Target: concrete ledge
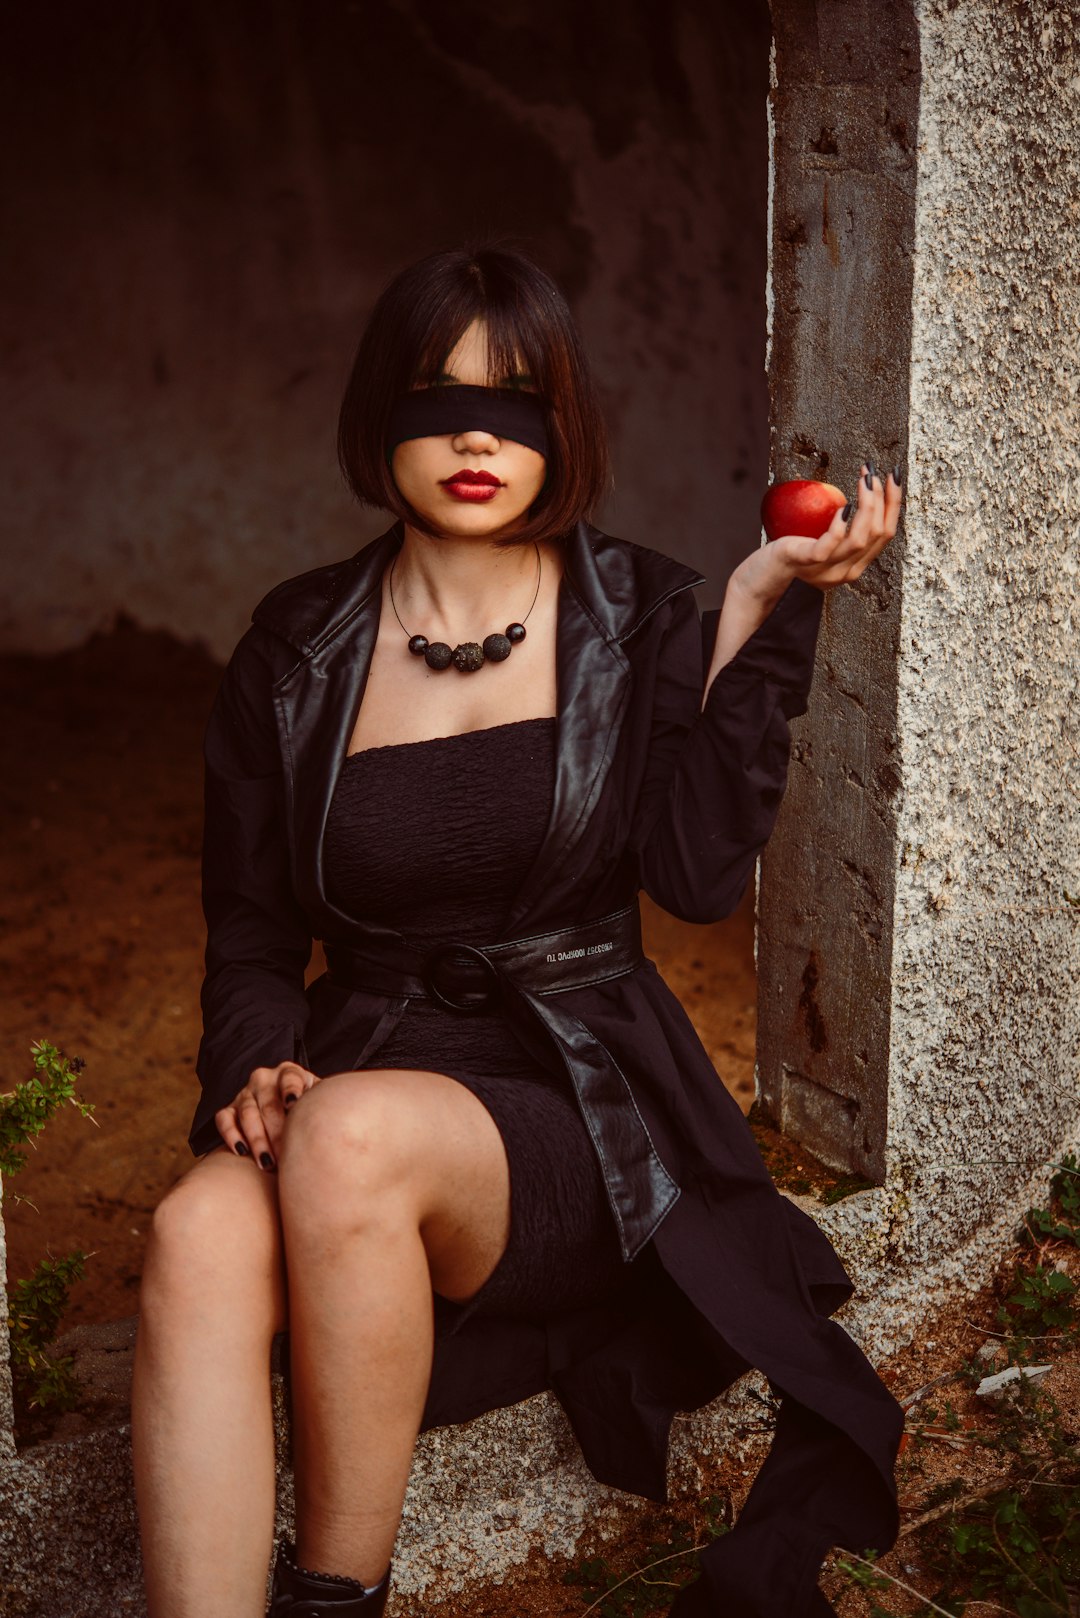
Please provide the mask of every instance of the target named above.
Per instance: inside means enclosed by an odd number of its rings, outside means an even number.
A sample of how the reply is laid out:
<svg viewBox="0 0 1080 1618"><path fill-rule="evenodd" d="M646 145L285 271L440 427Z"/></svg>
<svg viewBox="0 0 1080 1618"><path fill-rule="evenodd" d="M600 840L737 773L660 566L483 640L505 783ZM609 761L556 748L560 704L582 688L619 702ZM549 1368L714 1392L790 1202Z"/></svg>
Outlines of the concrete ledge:
<svg viewBox="0 0 1080 1618"><path fill-rule="evenodd" d="M537 1556L561 1566L593 1554L644 1514L656 1515L656 1504L596 1483L585 1465L566 1417L553 1393L543 1393L516 1405L422 1435L416 1447L395 1554L395 1578L388 1618L404 1618L420 1596L434 1610L443 1599L534 1575ZM51 1438L0 1462L0 1611L4 1618L145 1618L131 1463L130 1384L137 1316L99 1326L80 1326L57 1341L56 1352L74 1354L76 1374L88 1389L82 1410L59 1419ZM1012 1189L1012 1197L968 1240L944 1254L909 1217L910 1192L903 1176L825 1208L803 1197L792 1198L825 1229L861 1292L835 1316L875 1365L913 1338L919 1321L945 1299L976 1291L1008 1241L1019 1212L1043 1191L1044 1170ZM675 1418L670 1449L668 1479L671 1517L712 1489L720 1464L740 1461L761 1440L768 1384L755 1370L702 1410ZM270 1362L277 1452L277 1534L293 1532L294 1499L279 1338Z"/></svg>
<svg viewBox="0 0 1080 1618"><path fill-rule="evenodd" d="M418 1595L434 1603L477 1586L513 1582L536 1552L556 1563L591 1553L656 1504L596 1483L585 1465L566 1417L553 1394L543 1393L516 1405L422 1435L416 1448L395 1555L394 1588L387 1615L402 1618ZM59 1419L53 1436L0 1465L0 1610L6 1618L146 1618L131 1465L130 1382L137 1316L99 1326L80 1326L57 1341L56 1351L75 1354L75 1372L89 1389L84 1409ZM675 1422L669 1476L675 1515L679 1498L696 1498L706 1487L708 1466L723 1454L744 1452L746 1432L761 1427L762 1409L749 1392L768 1393L765 1379L753 1371L709 1407ZM271 1363L277 1451L277 1533L292 1533L294 1504L283 1379Z"/></svg>

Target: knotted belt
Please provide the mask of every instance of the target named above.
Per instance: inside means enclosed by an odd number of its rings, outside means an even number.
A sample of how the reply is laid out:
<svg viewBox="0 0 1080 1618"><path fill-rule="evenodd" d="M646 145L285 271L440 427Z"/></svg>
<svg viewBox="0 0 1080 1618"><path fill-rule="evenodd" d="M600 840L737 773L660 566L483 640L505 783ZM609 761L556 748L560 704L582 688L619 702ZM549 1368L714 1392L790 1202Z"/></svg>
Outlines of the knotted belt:
<svg viewBox="0 0 1080 1618"><path fill-rule="evenodd" d="M329 978L342 986L397 997L431 999L447 1009L467 1015L495 1010L502 999L502 979L509 979L516 988L542 997L622 976L643 964L639 903L635 901L607 916L519 939L479 947L451 942L443 943L425 952L382 939L341 944L327 942L324 946Z"/></svg>
<svg viewBox="0 0 1080 1618"><path fill-rule="evenodd" d="M632 903L608 915L574 925L481 947L447 942L426 951L416 950L398 936L355 929L348 944L323 941L329 979L343 987L383 996L400 1008L410 999L429 999L456 1013L471 1014L502 1009L520 1027L520 1017L540 1020L568 1072L601 1166L624 1260L630 1262L647 1242L681 1191L661 1162L627 1080L611 1052L559 998L561 992L621 977L648 962L642 951L639 908L636 896Z"/></svg>

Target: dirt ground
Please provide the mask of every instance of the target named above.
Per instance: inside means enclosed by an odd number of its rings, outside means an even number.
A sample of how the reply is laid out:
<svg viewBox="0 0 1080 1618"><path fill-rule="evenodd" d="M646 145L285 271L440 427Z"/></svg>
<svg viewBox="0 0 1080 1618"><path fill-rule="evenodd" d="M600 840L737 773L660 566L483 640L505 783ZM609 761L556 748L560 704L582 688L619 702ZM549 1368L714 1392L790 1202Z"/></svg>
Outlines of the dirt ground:
<svg viewBox="0 0 1080 1618"><path fill-rule="evenodd" d="M78 1247L91 1254L84 1279L75 1284L61 1330L134 1313L148 1221L163 1192L194 1162L186 1141L199 1089L193 1070L200 1032L198 999L204 938L199 896L202 730L221 670L203 651L121 620L113 631L59 657L0 659L5 754L0 786L2 904L0 963L6 990L0 1010L3 1055L0 1090L30 1076L30 1044L41 1037L86 1062L78 1092L96 1106L93 1123L69 1106L46 1126L26 1168L3 1185L10 1280L28 1275L42 1256L59 1257ZM707 1049L745 1112L753 1100L755 995L751 891L736 916L712 927L686 926L645 903L646 947L692 1015ZM308 977L324 969L318 948Z"/></svg>

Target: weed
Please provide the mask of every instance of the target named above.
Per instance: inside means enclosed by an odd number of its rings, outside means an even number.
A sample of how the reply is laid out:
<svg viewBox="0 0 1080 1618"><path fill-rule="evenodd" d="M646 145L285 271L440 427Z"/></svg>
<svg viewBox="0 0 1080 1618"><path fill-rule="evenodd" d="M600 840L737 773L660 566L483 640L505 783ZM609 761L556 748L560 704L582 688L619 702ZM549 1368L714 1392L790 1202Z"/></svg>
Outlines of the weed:
<svg viewBox="0 0 1080 1618"><path fill-rule="evenodd" d="M1021 1245L1040 1246L1048 1242L1065 1241L1080 1247L1080 1166L1075 1155L1068 1153L1056 1167L1056 1171L1051 1180L1049 1206L1044 1209L1031 1209L1025 1216L1020 1234Z"/></svg>
<svg viewBox="0 0 1080 1618"><path fill-rule="evenodd" d="M53 1339L66 1305L71 1284L83 1276L87 1255L78 1250L58 1260L42 1260L30 1277L14 1283L9 1300L8 1328L16 1405L25 1409L58 1412L71 1409L79 1399L80 1385L74 1375L72 1356L50 1358L44 1350Z"/></svg>
<svg viewBox="0 0 1080 1618"><path fill-rule="evenodd" d="M13 1090L0 1095L0 1174L11 1176L26 1165L27 1157L17 1149L42 1131L50 1117L67 1101L96 1123L92 1116L94 1106L75 1096L75 1078L85 1065L81 1058L66 1058L57 1048L45 1041L35 1041L30 1048L37 1076L16 1085Z"/></svg>
<svg viewBox="0 0 1080 1618"><path fill-rule="evenodd" d="M973 1391L987 1374L987 1367L974 1357L963 1360L959 1369L959 1377L964 1386Z"/></svg>
<svg viewBox="0 0 1080 1618"><path fill-rule="evenodd" d="M1013 1289L996 1312L996 1317L1003 1328L1003 1343L1010 1363L1025 1366L1046 1361L1055 1352L1062 1352L1080 1342L1080 1318L1075 1307L1078 1288L1065 1273L1039 1263L1032 1271L1017 1270L1013 1279Z"/></svg>
<svg viewBox="0 0 1080 1618"><path fill-rule="evenodd" d="M31 1412L58 1412L72 1408L79 1398L80 1386L74 1375L72 1356L50 1358L45 1349L53 1340L67 1304L71 1284L83 1276L88 1255L79 1249L61 1259L43 1259L30 1276L15 1283L9 1291L7 1323L16 1418L23 1421ZM46 1041L35 1041L30 1048L36 1076L0 1096L0 1174L12 1176L25 1166L28 1157L18 1148L32 1141L63 1103L69 1102L92 1120L93 1106L75 1095L75 1080L85 1065L80 1057L69 1058Z"/></svg>
<svg viewBox="0 0 1080 1618"><path fill-rule="evenodd" d="M976 1602L981 1613L994 1606L1016 1618L1073 1618L1080 1589L1080 1450L1074 1433L1067 1432L1059 1405L1046 1388L1023 1376L994 1411L993 1431L971 1434L972 1440L1011 1458L1009 1478L973 1494L965 1478L953 1478L929 1491L919 1523L918 1561L938 1585L929 1596L876 1567L871 1553L835 1562L852 1583L870 1593L894 1584L920 1599L919 1615L942 1613L957 1618ZM1065 1157L1051 1183L1051 1208L1031 1210L1024 1221L1025 1247L1040 1250L1033 1268L1028 1255L1015 1266L1005 1300L997 1311L1010 1361L1022 1365L1073 1346L1080 1336L1076 1304L1080 1290L1067 1275L1042 1261L1048 1246L1076 1241L1080 1220L1080 1179L1075 1158ZM941 1423L948 1432L963 1424L948 1399L943 1414L926 1402L921 1406L923 1422ZM962 1364L960 1381L971 1390L985 1374L985 1368L970 1359ZM885 1618L887 1610L870 1598L872 1618ZM956 1510L943 1509L953 1499Z"/></svg>
<svg viewBox="0 0 1080 1618"><path fill-rule="evenodd" d="M845 1176L834 1185L826 1189L822 1194L821 1199L824 1204L830 1205L860 1191L873 1188L874 1182L860 1175L854 1174Z"/></svg>
<svg viewBox="0 0 1080 1618"><path fill-rule="evenodd" d="M603 1556L589 1559L563 1574L563 1584L582 1586L582 1597L587 1603L581 1616L595 1613L598 1618L639 1618L668 1609L678 1590L700 1573L699 1554L708 1544L731 1528L731 1503L728 1497L713 1494L699 1502L700 1524L678 1521L671 1525L666 1540L646 1545L643 1563L624 1576L614 1571Z"/></svg>

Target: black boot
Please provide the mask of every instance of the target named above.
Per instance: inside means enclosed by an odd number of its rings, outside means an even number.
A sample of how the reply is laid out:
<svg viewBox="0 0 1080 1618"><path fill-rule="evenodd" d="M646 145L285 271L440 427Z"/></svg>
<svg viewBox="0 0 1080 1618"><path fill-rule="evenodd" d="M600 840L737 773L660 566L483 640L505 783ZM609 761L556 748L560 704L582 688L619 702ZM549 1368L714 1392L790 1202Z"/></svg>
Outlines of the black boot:
<svg viewBox="0 0 1080 1618"><path fill-rule="evenodd" d="M297 1567L295 1545L288 1538L279 1544L273 1572L271 1602L266 1618L381 1618L387 1601L392 1565L376 1586L367 1588L359 1581L345 1576L324 1574Z"/></svg>

